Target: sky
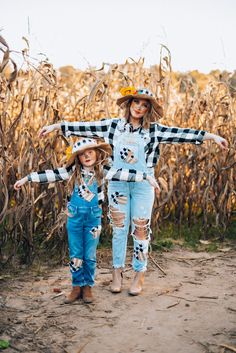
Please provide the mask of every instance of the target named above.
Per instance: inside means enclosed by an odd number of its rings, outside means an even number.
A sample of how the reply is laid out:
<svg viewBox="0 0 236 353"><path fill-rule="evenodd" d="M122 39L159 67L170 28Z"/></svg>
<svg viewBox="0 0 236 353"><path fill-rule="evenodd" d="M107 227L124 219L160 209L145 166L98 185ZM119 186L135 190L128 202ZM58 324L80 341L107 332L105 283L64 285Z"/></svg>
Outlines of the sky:
<svg viewBox="0 0 236 353"><path fill-rule="evenodd" d="M171 53L173 71L187 72L194 69L206 73L216 69L231 71L236 70L236 47L235 43L236 27L236 0L7 0L0 0L0 34L8 43L11 50L20 51L26 47L26 43L21 37L26 37L30 44L30 54L33 58L40 59L45 57L38 53L43 53L56 68L63 66L70 65L83 70L89 67L101 67L103 63L114 63L123 64L128 57L138 60L141 56L145 58L145 67L159 63L161 44L167 45ZM21 54L12 53L12 58L21 63Z"/></svg>

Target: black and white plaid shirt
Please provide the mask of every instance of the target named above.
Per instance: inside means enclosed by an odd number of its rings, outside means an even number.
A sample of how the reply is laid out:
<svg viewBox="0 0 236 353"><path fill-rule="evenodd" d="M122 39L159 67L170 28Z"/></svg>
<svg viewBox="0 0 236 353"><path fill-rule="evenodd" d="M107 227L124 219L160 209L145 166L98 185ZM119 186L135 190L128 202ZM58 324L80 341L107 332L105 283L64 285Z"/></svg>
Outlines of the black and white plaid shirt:
<svg viewBox="0 0 236 353"><path fill-rule="evenodd" d="M120 132L125 131L142 134L145 139L145 145L144 150L147 166L149 169L157 165L160 155L159 143L184 143L184 142L196 144L201 144L206 131L187 128L171 127L166 126L156 123L151 123L149 129L140 128L134 131L131 124L127 123L126 118L116 118L114 119L105 119L98 121L90 122L67 122L65 121L61 123L61 128L63 133L67 138L71 135L104 138L105 142L109 143L113 149L116 142L120 135Z"/></svg>
<svg viewBox="0 0 236 353"><path fill-rule="evenodd" d="M51 183L66 180L70 178L73 173L75 169L75 164L70 165L72 166L67 167L63 167L51 170L47 170L39 172L33 172L28 175L28 181L42 183ZM107 165L103 167L104 175L105 179L109 180L118 181L138 182L146 180L146 173L141 172L134 169L116 169L113 167ZM104 200L104 179L102 182L102 186L98 186L98 201L101 205ZM85 171L84 173L82 169L82 177L86 176Z"/></svg>

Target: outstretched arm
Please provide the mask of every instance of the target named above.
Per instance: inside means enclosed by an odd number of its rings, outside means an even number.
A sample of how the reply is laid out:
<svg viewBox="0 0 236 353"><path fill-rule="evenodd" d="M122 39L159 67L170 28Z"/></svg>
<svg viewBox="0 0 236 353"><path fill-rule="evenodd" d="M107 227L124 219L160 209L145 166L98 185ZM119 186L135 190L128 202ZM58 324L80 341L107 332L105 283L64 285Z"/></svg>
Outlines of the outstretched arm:
<svg viewBox="0 0 236 353"><path fill-rule="evenodd" d="M25 177L19 180L14 184L14 188L15 190L19 190L24 184L28 182L28 176Z"/></svg>
<svg viewBox="0 0 236 353"><path fill-rule="evenodd" d="M54 124L45 126L41 129L39 133L39 137L45 136L46 135L54 131L60 130L61 128L61 123L58 123Z"/></svg>
<svg viewBox="0 0 236 353"><path fill-rule="evenodd" d="M39 172L33 172L27 176L19 180L14 184L14 188L15 190L19 190L25 183L29 181L33 182L42 183L49 183L61 181L69 179L74 169L74 165L72 165L66 168L59 168L52 170L47 170Z"/></svg>
<svg viewBox="0 0 236 353"><path fill-rule="evenodd" d="M39 136L44 136L52 132L53 131L61 130L63 134L67 137L71 135L79 136L94 137L98 137L103 138L107 135L109 127L112 123L112 119L102 119L104 120L95 121L79 122L81 121L71 122L63 121L63 122L47 126L44 126L40 131Z"/></svg>
<svg viewBox="0 0 236 353"><path fill-rule="evenodd" d="M134 169L130 169L116 168L105 165L103 170L104 170L105 179L115 181L139 182L146 180L156 189L160 191L160 188L155 178L151 176L144 172L139 171Z"/></svg>
<svg viewBox="0 0 236 353"><path fill-rule="evenodd" d="M207 133L203 130L199 130L187 128L173 127L169 127L164 125L158 124L153 124L152 131L153 129L152 134L154 134L154 138L160 143L186 143L201 144L203 141L204 135Z"/></svg>
<svg viewBox="0 0 236 353"><path fill-rule="evenodd" d="M228 141L225 139L221 137L221 136L206 132L203 138L203 141L208 140L212 140L222 148L222 149L227 150L228 148Z"/></svg>

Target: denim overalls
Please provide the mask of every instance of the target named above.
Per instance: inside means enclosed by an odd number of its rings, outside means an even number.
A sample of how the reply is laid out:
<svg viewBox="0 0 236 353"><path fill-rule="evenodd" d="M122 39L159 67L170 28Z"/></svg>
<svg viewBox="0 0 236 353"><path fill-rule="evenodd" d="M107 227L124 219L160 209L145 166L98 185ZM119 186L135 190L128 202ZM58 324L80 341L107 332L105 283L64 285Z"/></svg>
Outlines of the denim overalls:
<svg viewBox="0 0 236 353"><path fill-rule="evenodd" d="M75 185L75 187L68 206L68 216L67 225L70 260L70 268L72 275L72 286L93 286L94 282L96 266L96 249L99 241L99 237L101 229L101 221L102 209L98 206L97 187L97 183L95 178L91 185L87 185L89 178L83 178L89 190L94 194L93 198L87 197L90 201L86 201L86 197L81 196L81 186ZM82 192L84 187L82 186Z"/></svg>
<svg viewBox="0 0 236 353"><path fill-rule="evenodd" d="M125 266L127 243L127 239L131 221L131 230L134 244L134 248L132 264L135 271L142 272L146 270L147 264L147 260L148 246L150 239L151 232L150 227L150 223L154 198L154 189L146 180L141 182L110 181L108 189L110 207L109 212L110 219L113 227L113 238L112 242L113 248L113 268L119 268ZM121 131L120 134L114 144L114 168L129 168L139 170L153 176L155 174L153 168L148 168L146 164L144 149L146 144L146 139L150 139L145 133Z"/></svg>

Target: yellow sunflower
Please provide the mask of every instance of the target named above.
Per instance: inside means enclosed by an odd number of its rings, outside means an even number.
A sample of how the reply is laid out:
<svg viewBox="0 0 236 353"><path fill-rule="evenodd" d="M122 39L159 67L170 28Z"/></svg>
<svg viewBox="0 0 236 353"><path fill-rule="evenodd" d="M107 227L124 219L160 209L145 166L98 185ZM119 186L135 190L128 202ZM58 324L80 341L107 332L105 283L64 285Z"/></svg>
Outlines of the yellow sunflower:
<svg viewBox="0 0 236 353"><path fill-rule="evenodd" d="M66 149L66 160L68 161L70 158L72 154L72 146L68 146Z"/></svg>
<svg viewBox="0 0 236 353"><path fill-rule="evenodd" d="M130 86L126 87L122 87L120 90L121 95L124 96L129 95L133 95L137 93L137 91L134 86Z"/></svg>

